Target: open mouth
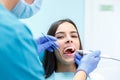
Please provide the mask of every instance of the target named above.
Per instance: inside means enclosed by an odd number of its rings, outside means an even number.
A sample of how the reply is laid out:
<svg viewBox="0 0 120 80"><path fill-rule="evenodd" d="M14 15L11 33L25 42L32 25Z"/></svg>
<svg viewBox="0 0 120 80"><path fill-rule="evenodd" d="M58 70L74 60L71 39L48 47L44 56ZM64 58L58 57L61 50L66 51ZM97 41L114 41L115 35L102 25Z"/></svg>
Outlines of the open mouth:
<svg viewBox="0 0 120 80"><path fill-rule="evenodd" d="M75 48L71 47L67 47L64 51L64 54L71 54L75 52Z"/></svg>

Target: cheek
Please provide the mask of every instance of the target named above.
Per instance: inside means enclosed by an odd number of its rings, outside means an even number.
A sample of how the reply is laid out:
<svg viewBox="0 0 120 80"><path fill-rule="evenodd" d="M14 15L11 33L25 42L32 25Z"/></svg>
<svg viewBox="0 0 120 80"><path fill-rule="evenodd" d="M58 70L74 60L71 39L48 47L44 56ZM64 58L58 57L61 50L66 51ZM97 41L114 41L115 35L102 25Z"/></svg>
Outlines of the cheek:
<svg viewBox="0 0 120 80"><path fill-rule="evenodd" d="M60 53L57 51L55 51L55 55L58 60L60 57Z"/></svg>
<svg viewBox="0 0 120 80"><path fill-rule="evenodd" d="M80 46L80 42L79 41L75 41L74 46L75 44L76 49L79 50Z"/></svg>
<svg viewBox="0 0 120 80"><path fill-rule="evenodd" d="M64 41L60 40L57 40L60 50L62 50L62 49L64 45Z"/></svg>

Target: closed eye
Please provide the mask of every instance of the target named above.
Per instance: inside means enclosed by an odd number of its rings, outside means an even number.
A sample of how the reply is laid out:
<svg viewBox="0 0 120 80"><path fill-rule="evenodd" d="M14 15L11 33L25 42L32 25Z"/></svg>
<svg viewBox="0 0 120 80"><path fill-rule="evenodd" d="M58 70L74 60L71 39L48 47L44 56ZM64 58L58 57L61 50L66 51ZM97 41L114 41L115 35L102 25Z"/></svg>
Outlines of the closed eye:
<svg viewBox="0 0 120 80"><path fill-rule="evenodd" d="M60 39L64 38L64 36L58 36L55 38Z"/></svg>
<svg viewBox="0 0 120 80"><path fill-rule="evenodd" d="M78 36L70 36L73 38L78 38Z"/></svg>
<svg viewBox="0 0 120 80"><path fill-rule="evenodd" d="M78 35L76 34L71 34L71 37L74 38L78 38Z"/></svg>

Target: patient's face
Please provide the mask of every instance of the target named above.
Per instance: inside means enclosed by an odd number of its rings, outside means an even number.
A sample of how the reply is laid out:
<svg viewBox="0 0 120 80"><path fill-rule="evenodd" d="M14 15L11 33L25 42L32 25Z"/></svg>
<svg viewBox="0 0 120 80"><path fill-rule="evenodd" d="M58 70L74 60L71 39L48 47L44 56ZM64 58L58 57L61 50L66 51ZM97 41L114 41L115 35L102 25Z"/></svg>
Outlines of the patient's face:
<svg viewBox="0 0 120 80"><path fill-rule="evenodd" d="M69 64L74 63L74 55L76 50L79 50L80 44L79 38L78 35L76 28L72 24L68 22L65 22L60 25L59 26L56 32L55 36L57 39L59 45L60 51L60 53L55 53L56 56L59 62L61 63L61 62L65 64Z"/></svg>

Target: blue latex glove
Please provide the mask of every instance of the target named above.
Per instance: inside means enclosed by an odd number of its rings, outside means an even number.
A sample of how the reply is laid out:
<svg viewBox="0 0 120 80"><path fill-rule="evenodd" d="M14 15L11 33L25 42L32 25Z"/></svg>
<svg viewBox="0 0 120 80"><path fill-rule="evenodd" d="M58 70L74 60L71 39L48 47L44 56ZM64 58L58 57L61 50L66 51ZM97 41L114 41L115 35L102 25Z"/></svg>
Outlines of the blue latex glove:
<svg viewBox="0 0 120 80"><path fill-rule="evenodd" d="M75 54L75 62L76 62L78 66L77 71L81 70L86 72L87 75L89 75L89 73L93 71L97 66L99 61L100 61L100 53L102 52L98 51L91 51L91 53L85 53L85 54L82 58L81 60L81 56L77 54Z"/></svg>
<svg viewBox="0 0 120 80"><path fill-rule="evenodd" d="M58 48L58 44L56 38L52 36L49 36L49 35L43 36L38 39L38 38L36 42L37 42L37 46L38 46L38 53L40 53L41 51L48 50L48 51L53 52L53 50ZM54 46L53 46L53 43L54 43ZM49 40L47 38L49 38ZM48 37L46 38L46 37ZM51 40L49 41L49 40Z"/></svg>
<svg viewBox="0 0 120 80"><path fill-rule="evenodd" d="M78 66L80 63L80 61L82 57L79 53L76 53L75 56L75 61Z"/></svg>

